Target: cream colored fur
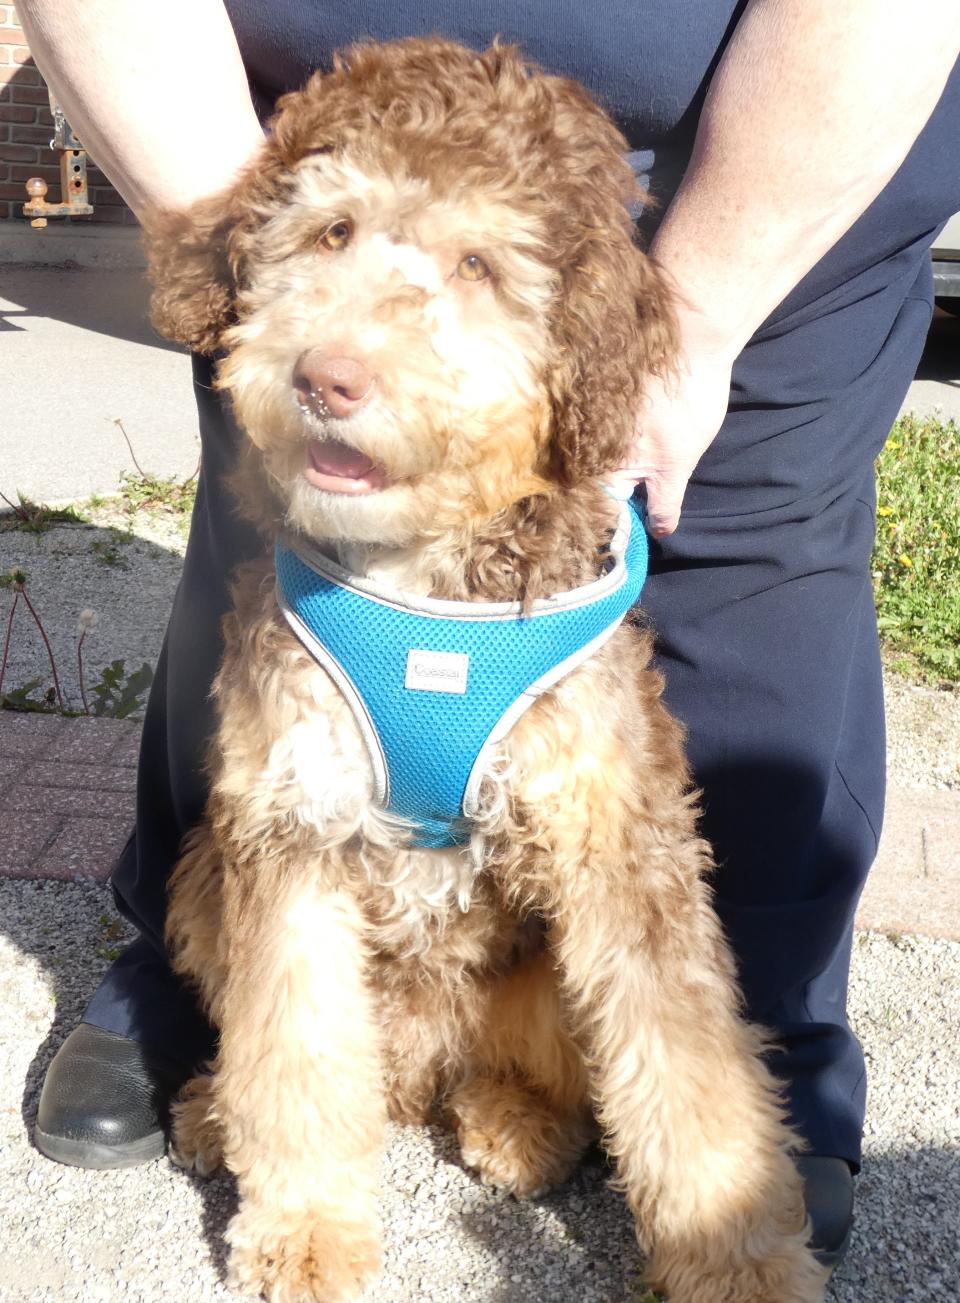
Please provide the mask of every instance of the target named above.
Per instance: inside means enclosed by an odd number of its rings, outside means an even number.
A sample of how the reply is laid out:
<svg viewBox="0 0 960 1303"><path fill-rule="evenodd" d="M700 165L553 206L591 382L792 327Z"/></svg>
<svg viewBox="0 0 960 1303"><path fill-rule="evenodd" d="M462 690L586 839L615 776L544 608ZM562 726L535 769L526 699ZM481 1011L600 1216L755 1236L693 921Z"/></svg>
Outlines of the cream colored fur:
<svg viewBox="0 0 960 1303"><path fill-rule="evenodd" d="M594 658L536 701L491 758L469 847L432 851L409 846L409 826L376 806L367 755L349 707L279 614L269 562L240 576L216 690L219 725L210 760L211 800L172 878L168 935L177 970L196 984L221 1035L216 1062L189 1084L174 1112L177 1160L203 1174L223 1161L238 1179L241 1206L229 1229L232 1283L279 1303L330 1303L355 1297L378 1268L377 1178L387 1116L418 1123L438 1109L458 1131L464 1159L483 1179L524 1198L565 1178L599 1125L648 1257L647 1279L676 1303L818 1303L824 1279L807 1246L802 1198L779 1094L763 1059L764 1037L740 1018L732 962L709 900L710 850L699 837L680 731L662 705L647 632L625 625ZM498 193L461 185L459 164L411 167L382 122L333 147L296 155L297 116L328 92L322 78L285 108L269 176L243 212L243 267L218 379L254 449L243 493L257 520L303 533L365 573L402 589L475 599L536 596L592 578L615 511L597 486L597 447L575 424L618 408L592 376L594 364L620 384L612 317L629 288L605 263L629 270L634 298L622 318L636 368L644 341L667 336L664 305L643 306L658 288L614 200L602 221L586 211L603 177L618 164L614 131L570 84L520 74L501 51L475 73L478 104L498 85L533 117L510 132L572 198L548 220L519 148ZM300 410L290 380L299 355L318 346L362 358L377 379L371 401L335 425ZM334 432L384 469L390 486L366 495L317 490L303 475L309 444ZM377 103L378 51L360 57L336 111L349 126L355 103ZM418 46L398 47L394 106L427 94ZM491 280L468 285L456 271L467 253L490 260ZM348 216L349 245L335 253L317 247L324 230ZM430 99L440 149L458 96ZM478 57L464 54L456 91L466 96ZM472 128L475 153L493 119L478 108ZM560 222L578 250L559 256L553 245ZM431 58L462 58L448 46L427 44ZM331 109L316 112L317 131L333 131ZM550 130L540 125L551 94L558 105ZM174 291L164 286L163 321L172 320ZM195 301L179 309L195 330Z"/></svg>

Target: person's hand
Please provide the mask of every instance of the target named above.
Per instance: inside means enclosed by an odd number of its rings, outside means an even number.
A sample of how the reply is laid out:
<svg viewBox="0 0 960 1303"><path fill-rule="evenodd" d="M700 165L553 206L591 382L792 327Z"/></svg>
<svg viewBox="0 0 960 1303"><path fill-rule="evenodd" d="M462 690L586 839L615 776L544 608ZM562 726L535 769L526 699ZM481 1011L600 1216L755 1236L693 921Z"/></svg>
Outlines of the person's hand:
<svg viewBox="0 0 960 1303"><path fill-rule="evenodd" d="M636 429L628 459L614 475L618 497L630 484L645 483L647 496L647 526L652 536L661 537L672 533L678 525L686 485L697 463L716 435L725 416L729 398L732 359L724 353L688 346L674 373L651 381L638 416Z"/></svg>

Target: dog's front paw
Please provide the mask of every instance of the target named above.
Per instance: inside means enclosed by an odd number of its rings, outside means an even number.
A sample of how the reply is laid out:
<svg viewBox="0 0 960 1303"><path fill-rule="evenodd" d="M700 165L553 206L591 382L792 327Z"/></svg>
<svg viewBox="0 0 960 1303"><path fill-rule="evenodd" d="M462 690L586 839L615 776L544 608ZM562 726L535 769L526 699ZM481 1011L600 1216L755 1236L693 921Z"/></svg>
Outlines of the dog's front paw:
<svg viewBox="0 0 960 1303"><path fill-rule="evenodd" d="M715 1303L719 1298L734 1303L823 1303L828 1272L818 1264L801 1234L779 1236L764 1256L751 1257L748 1247L736 1241L726 1245L713 1238L708 1245L694 1243L672 1250L657 1244L646 1274L647 1282L670 1299L682 1300L686 1303Z"/></svg>
<svg viewBox="0 0 960 1303"><path fill-rule="evenodd" d="M343 1303L356 1298L380 1267L380 1241L377 1227L336 1220L329 1212L317 1213L309 1210L281 1213L244 1208L232 1220L225 1235L231 1247L228 1284L244 1293L263 1296L271 1303Z"/></svg>
<svg viewBox="0 0 960 1303"><path fill-rule="evenodd" d="M479 1078L460 1088L450 1098L450 1109L454 1117L464 1163L479 1174L484 1183L508 1192L519 1198L533 1198L568 1178L589 1139L584 1121L577 1116L562 1116L548 1107L521 1086Z"/></svg>
<svg viewBox="0 0 960 1303"><path fill-rule="evenodd" d="M210 1175L222 1165L223 1158L221 1126L215 1110L212 1076L200 1075L188 1080L171 1109L172 1126L169 1153L171 1160L179 1166L202 1177Z"/></svg>

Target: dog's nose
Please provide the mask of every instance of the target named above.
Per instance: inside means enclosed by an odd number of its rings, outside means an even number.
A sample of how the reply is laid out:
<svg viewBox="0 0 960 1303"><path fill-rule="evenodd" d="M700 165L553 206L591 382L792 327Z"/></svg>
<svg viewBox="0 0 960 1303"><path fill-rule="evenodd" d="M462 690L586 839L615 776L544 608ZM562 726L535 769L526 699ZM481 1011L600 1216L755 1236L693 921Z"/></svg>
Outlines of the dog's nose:
<svg viewBox="0 0 960 1303"><path fill-rule="evenodd" d="M318 416L347 417L360 408L369 398L374 386L374 375L364 364L353 358L331 354L321 349L311 349L300 356L295 365L293 375L293 385L300 402Z"/></svg>

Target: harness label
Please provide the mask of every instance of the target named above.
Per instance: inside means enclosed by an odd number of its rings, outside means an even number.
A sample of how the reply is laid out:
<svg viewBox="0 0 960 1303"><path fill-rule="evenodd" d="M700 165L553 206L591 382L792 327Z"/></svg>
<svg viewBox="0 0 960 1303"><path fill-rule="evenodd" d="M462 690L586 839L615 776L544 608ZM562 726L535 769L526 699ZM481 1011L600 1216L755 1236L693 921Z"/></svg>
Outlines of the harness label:
<svg viewBox="0 0 960 1303"><path fill-rule="evenodd" d="M461 653L412 649L407 653L405 688L414 690L444 692L462 695L466 693L469 668L469 654Z"/></svg>

